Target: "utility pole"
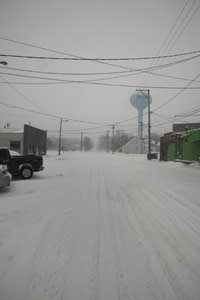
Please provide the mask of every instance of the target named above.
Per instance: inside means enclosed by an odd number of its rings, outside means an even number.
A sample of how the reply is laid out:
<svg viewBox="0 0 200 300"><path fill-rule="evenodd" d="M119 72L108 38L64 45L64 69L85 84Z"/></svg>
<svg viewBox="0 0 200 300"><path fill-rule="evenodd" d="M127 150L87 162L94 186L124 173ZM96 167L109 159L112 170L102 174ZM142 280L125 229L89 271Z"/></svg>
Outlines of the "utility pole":
<svg viewBox="0 0 200 300"><path fill-rule="evenodd" d="M114 154L114 139L115 129L115 125L112 125L112 154Z"/></svg>
<svg viewBox="0 0 200 300"><path fill-rule="evenodd" d="M61 118L60 117L60 122L59 137L59 149L58 153L60 157L61 152L61 148L62 138L62 123L64 122L68 122L68 120Z"/></svg>
<svg viewBox="0 0 200 300"><path fill-rule="evenodd" d="M81 132L81 139L80 146L80 150L83 151L83 132Z"/></svg>
<svg viewBox="0 0 200 300"><path fill-rule="evenodd" d="M148 100L148 159L151 159L151 118L150 103L150 91L148 88L147 92Z"/></svg>
<svg viewBox="0 0 200 300"><path fill-rule="evenodd" d="M60 125L59 134L59 157L61 153L61 140L62 128L62 124L63 120L61 117L60 121Z"/></svg>
<svg viewBox="0 0 200 300"><path fill-rule="evenodd" d="M148 153L147 157L150 161L151 157L151 113L150 106L151 102L150 95L150 90L148 89L137 89L137 91L139 91L147 98L148 102ZM147 95L146 93L147 91Z"/></svg>
<svg viewBox="0 0 200 300"><path fill-rule="evenodd" d="M108 130L106 135L107 147L107 152L109 152L109 147L110 149L109 142L109 132Z"/></svg>

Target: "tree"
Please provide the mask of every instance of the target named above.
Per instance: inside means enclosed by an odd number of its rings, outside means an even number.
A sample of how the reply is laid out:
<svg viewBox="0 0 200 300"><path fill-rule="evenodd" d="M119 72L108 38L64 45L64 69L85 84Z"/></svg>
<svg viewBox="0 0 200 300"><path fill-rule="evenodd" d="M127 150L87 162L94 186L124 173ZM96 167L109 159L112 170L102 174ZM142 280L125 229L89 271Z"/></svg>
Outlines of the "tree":
<svg viewBox="0 0 200 300"><path fill-rule="evenodd" d="M83 141L83 145L84 151L88 151L92 149L93 148L93 144L90 138L86 136L87 137L84 137Z"/></svg>
<svg viewBox="0 0 200 300"><path fill-rule="evenodd" d="M111 138L108 134L106 135L101 135L98 140L98 149L100 150L104 150L109 151L111 147Z"/></svg>
<svg viewBox="0 0 200 300"><path fill-rule="evenodd" d="M130 135L129 137L123 130L117 130L114 136L114 138L107 136L109 135L104 135L100 136L98 143L98 149L101 150L110 150L112 147L113 145L114 151L116 151L120 149L120 147L121 147L127 143L130 139Z"/></svg>
<svg viewBox="0 0 200 300"><path fill-rule="evenodd" d="M112 142L113 144L114 151L117 151L118 150L130 140L129 136L122 130L117 130Z"/></svg>
<svg viewBox="0 0 200 300"><path fill-rule="evenodd" d="M8 121L6 124L5 122L4 128L8 128L6 129L10 128L11 125Z"/></svg>

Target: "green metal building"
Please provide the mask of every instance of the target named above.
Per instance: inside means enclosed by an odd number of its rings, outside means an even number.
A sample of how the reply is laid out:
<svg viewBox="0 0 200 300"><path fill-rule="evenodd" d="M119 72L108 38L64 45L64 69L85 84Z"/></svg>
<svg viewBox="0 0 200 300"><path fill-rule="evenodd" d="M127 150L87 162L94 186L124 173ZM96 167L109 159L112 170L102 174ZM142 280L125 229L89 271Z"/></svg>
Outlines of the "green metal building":
<svg viewBox="0 0 200 300"><path fill-rule="evenodd" d="M179 132L174 132L166 134L161 138L161 147L160 160L167 160L172 161L176 160L191 161L200 161L200 129L193 129L195 130L190 130L183 132L177 133Z"/></svg>

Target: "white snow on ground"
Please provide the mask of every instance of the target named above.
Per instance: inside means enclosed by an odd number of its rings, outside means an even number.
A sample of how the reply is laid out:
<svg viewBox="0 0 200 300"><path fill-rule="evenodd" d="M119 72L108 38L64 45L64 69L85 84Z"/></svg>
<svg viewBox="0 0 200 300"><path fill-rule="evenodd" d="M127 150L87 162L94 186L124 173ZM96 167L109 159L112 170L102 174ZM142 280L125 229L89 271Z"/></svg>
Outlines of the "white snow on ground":
<svg viewBox="0 0 200 300"><path fill-rule="evenodd" d="M49 154L45 159L45 171L35 174L32 180L14 180L9 189L0 192L0 300L141 300L200 300L200 183L199 179L200 169L175 163L148 161L142 156L96 153L66 153L60 158Z"/></svg>

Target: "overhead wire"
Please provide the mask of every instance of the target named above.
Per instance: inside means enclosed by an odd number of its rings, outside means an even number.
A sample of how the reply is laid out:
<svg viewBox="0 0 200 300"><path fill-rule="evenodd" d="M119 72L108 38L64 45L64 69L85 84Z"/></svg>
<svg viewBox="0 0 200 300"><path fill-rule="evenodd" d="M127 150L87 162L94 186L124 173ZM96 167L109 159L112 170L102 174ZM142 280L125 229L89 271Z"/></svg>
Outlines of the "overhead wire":
<svg viewBox="0 0 200 300"><path fill-rule="evenodd" d="M190 82L185 85L185 87L184 87L173 96L171 97L165 102L154 109L153 112L157 111L158 110L159 110L164 107L170 103L174 100L186 90L192 83L200 77L200 71Z"/></svg>
<svg viewBox="0 0 200 300"><path fill-rule="evenodd" d="M194 114L199 112L200 110L200 105L198 105L194 107L188 111L184 113L177 115L178 117L181 116L181 117L184 116L182 117L189 116L190 116Z"/></svg>
<svg viewBox="0 0 200 300"><path fill-rule="evenodd" d="M76 130L77 129L71 131L85 131L97 129L102 128L110 127L114 124L118 124L128 122L126 121L134 120L136 117L131 118L119 121L113 122L104 123L87 121L83 120L75 119L70 118L53 114L45 113L38 111L30 109L27 109L23 107L14 105L10 105L4 102L0 101L0 105L2 105L8 108L12 109L16 109L21 110L35 114L44 116L52 118L57 120L64 119L75 122L87 124L100 125L100 126L91 127L83 128ZM69 131L70 133L70 130Z"/></svg>
<svg viewBox="0 0 200 300"><path fill-rule="evenodd" d="M25 43L16 41L10 39L4 38L1 37L0 39L5 39L3 40L11 41L18 44L22 44L27 46L31 46L32 47L37 48L48 51L61 54L61 53L65 55L70 55L74 57L78 57L79 56L72 55L68 53L68 54L58 51L57 51L50 49L42 47L37 46L32 44ZM131 70L130 68L123 66L115 65L106 63L104 64L111 65L117 67L119 67L125 69ZM96 61L96 62L101 63L100 61ZM194 80L193 81L194 83Z"/></svg>
<svg viewBox="0 0 200 300"><path fill-rule="evenodd" d="M49 52L63 55L67 55L68 56L81 58L81 56L79 56L69 53L59 51L55 50L45 47L43 47L29 43L22 42L7 38L3 37L0 37L1 40L8 41L14 43L23 45L31 47L37 49L44 50ZM112 66L125 70L131 70L130 68L125 66L114 64L112 64L107 62L95 61L98 63L105 65Z"/></svg>
<svg viewBox="0 0 200 300"><path fill-rule="evenodd" d="M33 106L38 107L36 108L40 108L40 106L35 103L28 97L17 88L13 85L14 84L10 82L5 78L1 75L0 78L4 79L3 80L3 83L7 84L11 89L12 89L25 100L25 101Z"/></svg>
<svg viewBox="0 0 200 300"><path fill-rule="evenodd" d="M173 58L182 56L186 56L195 54L200 53L200 50L193 50L195 51L191 51L178 53L167 55L153 56L135 57L131 57L111 58L105 58L101 57L97 58L81 57L56 57L42 56L24 55L14 54L10 54L0 53L0 57L17 58L29 59L48 60L57 60L76 61L123 61L127 61L146 60L170 58Z"/></svg>
<svg viewBox="0 0 200 300"><path fill-rule="evenodd" d="M33 76L14 73L4 72L0 72L0 74L11 76L26 78L37 79L50 81L54 84L67 83L81 83L99 85L99 81L102 81L116 79L124 77L129 77L133 75L135 74L127 74L119 76L108 77L104 78L98 78L90 80L69 80L58 78L51 78L47 77ZM172 66L189 61L200 57L200 55L196 55L189 58L176 61L171 63L155 66L150 68L136 69L133 71L142 71L151 69L152 70L159 69L167 67ZM120 84L104 84L107 85L115 86L132 87L144 87L144 86ZM179 89L176 87L171 87L170 88L174 89ZM39 84L47 84L46 82L44 83L43 82ZM150 87L153 88L160 88L158 87ZM164 89L165 87L160 87L162 88L160 89ZM191 88L195 90L196 87ZM37 84L33 82L32 84ZM165 88L169 88L170 87L167 87Z"/></svg>
<svg viewBox="0 0 200 300"><path fill-rule="evenodd" d="M180 38L182 34L183 34L185 30L191 22L193 18L196 14L200 8L200 5L199 5L196 7L195 8L196 0L194 0L190 10L189 11L187 15L183 20L182 24L181 25L183 24L183 25L182 29L181 29L178 34L178 31L175 32L174 39L174 41L172 37L172 41L171 45L169 44L167 48L168 52L172 49L173 49L173 48L176 43ZM192 13L189 17L190 12L193 12ZM185 25L184 23L185 19L186 20ZM195 9L192 11L193 7ZM189 16L188 20L187 17L187 16Z"/></svg>
<svg viewBox="0 0 200 300"><path fill-rule="evenodd" d="M170 121L165 122L161 123L155 123L151 126L154 127L162 127L162 125L164 125L171 124L173 120L175 122L178 120L176 119L180 120L184 120L186 118L194 116L197 112L200 112L200 106L198 106L198 110L197 111L193 110L194 111L187 114L180 115L174 116L174 118Z"/></svg>
<svg viewBox="0 0 200 300"><path fill-rule="evenodd" d="M0 40L2 40L10 42L17 44L18 44L30 47L37 49L43 50L49 52L63 55L68 56L74 57L77 58L84 58L84 57L76 55L66 52L56 50L45 47L39 46L32 43L28 43L19 41L12 39L0 36ZM129 69L130 71L130 68L128 67L115 64L112 64L108 62L102 61L98 61L92 61L101 64L115 67L123 69Z"/></svg>
<svg viewBox="0 0 200 300"><path fill-rule="evenodd" d="M88 130L92 129L101 128L103 124L103 127L112 126L112 124L117 124L124 123L131 120L135 119L137 117L134 117L123 120L112 122L106 123L108 124L103 123L87 121L80 120L76 119L72 119L67 117L60 116L53 114L47 113L43 113L43 112L30 109L25 108L20 106L12 105L10 105L4 102L0 101L0 105L6 106L8 108L13 109L17 109L32 113L41 115L51 117L55 119L59 119L60 120L61 118L73 121L82 123L98 125L101 124L101 126L84 129L86 128L80 130Z"/></svg>
<svg viewBox="0 0 200 300"><path fill-rule="evenodd" d="M186 8L190 2L190 0L186 0L181 9L175 20L175 21L170 28L167 35L163 41L157 53L157 55L158 55L164 51L165 50L169 40L171 39L171 35L172 36L175 29L179 22L179 21L181 18Z"/></svg>
<svg viewBox="0 0 200 300"><path fill-rule="evenodd" d="M147 73L151 75L167 78L169 78L186 81L190 81L191 79L180 77L169 75L162 74L153 72L148 70L152 70L160 69L164 67L172 66L175 64L173 63L171 64L165 64L152 67L143 68L139 69L135 69L132 71L122 71L98 73L78 73L58 72L48 72L36 70L25 69L8 67L4 67L0 66L0 69L11 70L23 72L40 74L57 75L74 75L78 76L87 75L100 75L117 74L121 74L128 73L128 75L123 76L119 76L107 78L100 78L94 79L94 81L103 80L101 79L105 80L119 78L131 76L140 74L141 73ZM186 62L185 61L185 59L184 61L179 61L174 63ZM199 82L200 82L200 81L196 81Z"/></svg>
<svg viewBox="0 0 200 300"><path fill-rule="evenodd" d="M4 102L0 101L0 105L6 106L7 108L14 109L22 110L28 112L35 114L44 116L52 118L58 120L63 119L69 121L81 123L97 125L105 126L106 125L107 127L107 124L98 122L87 121L83 120L75 119L62 116L59 116L55 114L46 113L30 109L15 105L11 105L7 104Z"/></svg>
<svg viewBox="0 0 200 300"><path fill-rule="evenodd" d="M156 56L158 56L163 52L170 37L173 33L173 32L176 27L176 26L181 18L182 15L187 6L190 1L191 0L186 0L186 1L180 11L177 17L176 17L175 21L170 28L168 33L167 35L161 44L161 45L157 52L156 51ZM155 64L153 63L150 65L152 66ZM145 73L144 78L145 80L146 75Z"/></svg>
<svg viewBox="0 0 200 300"><path fill-rule="evenodd" d="M13 73L4 72L0 72L0 74L3 74L9 76L21 77L25 78L38 79L42 79L46 80L51 81L51 84L67 84L65 83L80 84L96 85L105 86L122 87L133 88L131 87L140 88L159 89L182 89L187 90L185 89L193 90L200 89L200 86L197 86L189 87L189 83L186 87L178 86L154 86L138 85L134 85L115 83L102 83L98 81L102 80L108 80L108 78L106 79L90 80L86 81L78 80L69 80L54 78L44 77L32 76L19 74ZM45 84L43 83L36 83L39 84Z"/></svg>
<svg viewBox="0 0 200 300"><path fill-rule="evenodd" d="M62 75L79 76L91 76L102 75L117 74L121 74L133 72L129 70L125 71L126 70L122 71L98 72L51 72L35 70L25 69L20 68L6 67L5 68L1 66L0 67L1 69L5 69L9 70L20 71L31 73L45 74L52 75Z"/></svg>

